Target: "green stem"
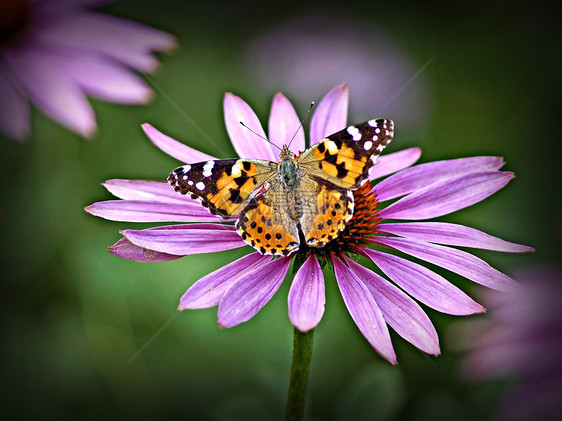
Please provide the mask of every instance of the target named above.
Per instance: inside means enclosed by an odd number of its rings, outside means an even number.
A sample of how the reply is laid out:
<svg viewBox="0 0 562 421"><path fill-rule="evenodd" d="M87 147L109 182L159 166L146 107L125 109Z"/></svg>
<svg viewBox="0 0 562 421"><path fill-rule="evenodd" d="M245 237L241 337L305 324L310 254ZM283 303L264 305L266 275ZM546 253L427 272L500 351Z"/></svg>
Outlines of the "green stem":
<svg viewBox="0 0 562 421"><path fill-rule="evenodd" d="M314 331L313 329L307 332L301 332L295 328L293 340L293 353L291 370L285 421L300 421L303 419L305 406L307 387L313 347L313 341Z"/></svg>

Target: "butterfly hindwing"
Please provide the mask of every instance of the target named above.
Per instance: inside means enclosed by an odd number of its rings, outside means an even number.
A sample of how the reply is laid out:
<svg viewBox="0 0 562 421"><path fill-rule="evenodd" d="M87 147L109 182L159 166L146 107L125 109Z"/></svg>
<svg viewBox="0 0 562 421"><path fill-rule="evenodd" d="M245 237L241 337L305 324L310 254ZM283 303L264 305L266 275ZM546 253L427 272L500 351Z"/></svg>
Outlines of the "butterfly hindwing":
<svg viewBox="0 0 562 421"><path fill-rule="evenodd" d="M329 136L312 146L300 155L298 159L301 168L308 173L330 182L340 187L353 190L358 188L363 180L367 179L369 171L384 148L392 140L394 132L394 124L390 119L377 118L360 124L354 125Z"/></svg>
<svg viewBox="0 0 562 421"><path fill-rule="evenodd" d="M351 191L334 185L321 179L315 179L311 177L305 177L302 182L308 191L314 192L314 194L308 201L304 196L302 202L302 207L303 211L300 220L300 225L307 247L322 247L339 236L340 232L344 230L347 223L353 216L354 206L354 197Z"/></svg>
<svg viewBox="0 0 562 421"><path fill-rule="evenodd" d="M238 232L244 241L263 254L286 255L299 248L299 234L297 224L291 217L291 203L286 199L287 195L280 184L273 184L270 189L251 199L247 206L240 215L235 225Z"/></svg>
<svg viewBox="0 0 562 421"><path fill-rule="evenodd" d="M198 200L214 214L227 218L237 215L243 209L252 193L256 190L270 177L276 173L277 163L261 160L227 159L225 160L213 160L191 164L187 164L177 168L170 173L168 180L175 190L183 194L188 194L194 199Z"/></svg>

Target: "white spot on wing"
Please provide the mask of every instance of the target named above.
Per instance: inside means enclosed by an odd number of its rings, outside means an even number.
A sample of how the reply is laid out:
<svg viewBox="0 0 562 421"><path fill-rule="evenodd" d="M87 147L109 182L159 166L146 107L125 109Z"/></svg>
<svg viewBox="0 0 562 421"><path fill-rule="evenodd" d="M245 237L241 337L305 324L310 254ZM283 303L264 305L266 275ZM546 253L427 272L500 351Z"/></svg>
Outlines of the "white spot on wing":
<svg viewBox="0 0 562 421"><path fill-rule="evenodd" d="M354 141L357 141L361 139L361 134L358 128L354 126L349 126L347 129L347 131L352 137Z"/></svg>
<svg viewBox="0 0 562 421"><path fill-rule="evenodd" d="M331 140L327 140L329 141L325 142L325 145L330 154L333 155L337 153L338 151L337 145L332 141Z"/></svg>
<svg viewBox="0 0 562 421"><path fill-rule="evenodd" d="M205 184L203 182L199 182L195 185L197 189L201 190L201 191L205 189Z"/></svg>
<svg viewBox="0 0 562 421"><path fill-rule="evenodd" d="M363 146L363 147L366 151L370 150L373 145L373 142L371 141L366 141Z"/></svg>
<svg viewBox="0 0 562 421"><path fill-rule="evenodd" d="M210 177L212 174L212 170L214 166L214 161L208 161L203 167L203 171L202 175L205 177Z"/></svg>
<svg viewBox="0 0 562 421"><path fill-rule="evenodd" d="M190 171L191 167L191 165L189 164L185 165L181 168L183 168L183 172L186 173Z"/></svg>
<svg viewBox="0 0 562 421"><path fill-rule="evenodd" d="M232 166L231 172L231 176L234 177L238 177L241 175L241 171L242 163L238 161Z"/></svg>
<svg viewBox="0 0 562 421"><path fill-rule="evenodd" d="M191 180L189 180L188 183L189 186L193 186L194 182Z"/></svg>

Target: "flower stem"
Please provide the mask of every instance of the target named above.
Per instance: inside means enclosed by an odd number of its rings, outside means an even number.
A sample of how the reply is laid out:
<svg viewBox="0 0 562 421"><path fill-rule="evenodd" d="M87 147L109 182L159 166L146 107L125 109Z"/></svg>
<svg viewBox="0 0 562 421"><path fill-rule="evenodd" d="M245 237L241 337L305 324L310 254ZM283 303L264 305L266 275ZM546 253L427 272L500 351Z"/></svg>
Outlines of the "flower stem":
<svg viewBox="0 0 562 421"><path fill-rule="evenodd" d="M288 421L299 421L303 419L305 406L307 387L313 347L313 341L314 331L313 329L303 333L295 328L294 330L292 363L290 376L290 380L285 420Z"/></svg>

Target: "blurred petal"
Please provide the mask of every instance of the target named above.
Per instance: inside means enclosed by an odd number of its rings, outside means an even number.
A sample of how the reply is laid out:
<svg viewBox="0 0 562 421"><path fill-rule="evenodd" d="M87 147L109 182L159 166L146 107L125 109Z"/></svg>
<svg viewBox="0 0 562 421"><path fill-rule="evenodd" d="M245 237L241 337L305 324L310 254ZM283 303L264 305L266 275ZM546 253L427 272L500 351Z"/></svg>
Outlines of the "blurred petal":
<svg viewBox="0 0 562 421"><path fill-rule="evenodd" d="M314 144L326 137L345 128L347 123L347 115L349 96L349 88L347 84L342 84L332 89L319 103L311 121L310 130L310 145Z"/></svg>
<svg viewBox="0 0 562 421"><path fill-rule="evenodd" d="M345 261L350 268L356 275L368 288L381 310L385 320L398 334L418 348L427 353L433 355L440 355L439 339L436 331L429 318L418 304L403 292L385 279L375 273L351 260L346 257Z"/></svg>
<svg viewBox="0 0 562 421"><path fill-rule="evenodd" d="M236 231L234 227L230 225L208 224L193 224L191 225L176 225L151 228L144 230L124 230L120 233L133 243L141 247L170 254L181 255L216 252L242 247L246 245Z"/></svg>
<svg viewBox="0 0 562 421"><path fill-rule="evenodd" d="M184 256L182 255L175 255L159 252L134 245L125 238L123 238L109 248L109 252L119 257L134 261L155 263L176 260Z"/></svg>
<svg viewBox="0 0 562 421"><path fill-rule="evenodd" d="M238 279L226 292L222 301L220 302L218 312L218 324L222 327L232 327L250 319L271 299L282 283L285 277L291 261L291 257L282 257L259 267L253 271L245 274Z"/></svg>
<svg viewBox="0 0 562 421"><path fill-rule="evenodd" d="M388 328L383 318L382 313L369 290L354 273L344 264L338 258L332 259L335 274L340 291L345 304L353 320L363 335L378 353L384 358L393 364L397 363L396 355L392 345Z"/></svg>
<svg viewBox="0 0 562 421"><path fill-rule="evenodd" d="M470 315L485 312L485 308L478 304L462 291L437 274L422 266L399 257L365 248L361 250L393 281L413 297L432 308L443 313L454 315Z"/></svg>
<svg viewBox="0 0 562 421"><path fill-rule="evenodd" d="M112 3L116 2L118 0L65 0L49 1L33 0L31 1L37 5L33 12L42 13L50 13L55 12L59 13L62 11L69 9L73 9L89 7L100 7Z"/></svg>
<svg viewBox="0 0 562 421"><path fill-rule="evenodd" d="M277 93L274 98L271 109L269 121L269 140L281 149L285 145L291 144L291 150L297 153L305 150L305 141L304 130L301 126L301 124L295 111L289 100L280 93Z"/></svg>
<svg viewBox="0 0 562 421"><path fill-rule="evenodd" d="M369 179L373 180L396 172L404 169L414 164L421 156L421 148L410 148L401 151L378 157L376 163L369 172Z"/></svg>
<svg viewBox="0 0 562 421"><path fill-rule="evenodd" d="M30 115L28 102L21 87L16 85L16 80L0 60L0 131L7 136L16 140L24 140L30 133Z"/></svg>
<svg viewBox="0 0 562 421"><path fill-rule="evenodd" d="M152 54L152 50L166 50L175 46L175 39L172 35L131 21L104 14L88 11L81 12L74 10L73 11L59 14L57 19L44 22L40 28L34 28L33 35L42 41L56 48L64 47L70 50L79 51L90 50L106 55L137 70L150 73L158 67L158 61Z"/></svg>
<svg viewBox="0 0 562 421"><path fill-rule="evenodd" d="M388 223L380 224L378 228L379 232L417 239L434 243L475 248L511 253L523 253L535 251L532 247L522 245L505 241L470 227L455 224L438 222L412 222L410 223Z"/></svg>
<svg viewBox="0 0 562 421"><path fill-rule="evenodd" d="M316 327L320 321L323 315L325 307L325 290L323 272L314 254L311 254L305 262L296 273L288 295L288 308L290 320L295 327L301 331L305 332Z"/></svg>
<svg viewBox="0 0 562 421"><path fill-rule="evenodd" d="M52 58L54 64L71 79L77 83L89 94L107 101L130 104L144 104L152 97L152 91L144 81L134 73L123 66L96 54L70 54L51 52Z"/></svg>
<svg viewBox="0 0 562 421"><path fill-rule="evenodd" d="M4 52L4 57L8 62L14 72L18 77L31 100L45 113L62 124L85 137L91 136L96 128L95 116L85 96L74 81L69 78L51 63L50 56L46 51L36 48L29 47Z"/></svg>
<svg viewBox="0 0 562 421"><path fill-rule="evenodd" d="M479 173L497 170L504 165L503 159L498 157L472 157L450 160L438 161L417 165L395 174L380 182L376 186L379 201L383 201L406 195L413 192L420 190L434 183L439 182L465 174Z"/></svg>
<svg viewBox="0 0 562 421"><path fill-rule="evenodd" d="M178 204L171 204L167 203L129 200L107 200L109 201L98 202L86 207L85 210L90 214L110 220L117 221L142 222L221 222L225 220L212 214L197 202Z"/></svg>
<svg viewBox="0 0 562 421"><path fill-rule="evenodd" d="M207 308L218 305L227 290L240 278L260 267L266 264L271 260L271 256L264 256L257 252L254 252L239 259L211 273L200 279L192 285L182 297L179 306L179 310Z"/></svg>
<svg viewBox="0 0 562 421"><path fill-rule="evenodd" d="M144 123L141 127L152 142L160 149L167 154L184 163L191 163L212 160L216 159L216 158L196 150L183 144L168 136L162 133L148 123Z"/></svg>
<svg viewBox="0 0 562 421"><path fill-rule="evenodd" d="M224 98L224 109L226 128L232 143L236 151L241 158L265 159L271 161L276 161L276 156L273 152L269 143L265 140L266 136L260 123L258 118L249 105L240 98L228 92ZM251 132L249 128L258 134L257 135ZM241 121L247 127L242 126Z"/></svg>
<svg viewBox="0 0 562 421"><path fill-rule="evenodd" d="M427 219L445 215L479 202L501 189L514 177L513 173L493 171L493 172L476 173L463 175L456 178L443 180L416 191L381 210L380 215L383 219L404 219L408 220ZM378 192L378 185L374 188Z"/></svg>
<svg viewBox="0 0 562 421"><path fill-rule="evenodd" d="M562 403L560 397L560 392L562 389L562 377L559 373L555 373L549 376L541 378L528 380L517 386L510 396L501 406L499 412L494 419L498 421L558 420L562 411Z"/></svg>

